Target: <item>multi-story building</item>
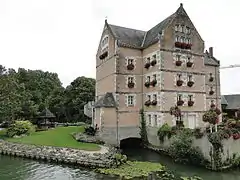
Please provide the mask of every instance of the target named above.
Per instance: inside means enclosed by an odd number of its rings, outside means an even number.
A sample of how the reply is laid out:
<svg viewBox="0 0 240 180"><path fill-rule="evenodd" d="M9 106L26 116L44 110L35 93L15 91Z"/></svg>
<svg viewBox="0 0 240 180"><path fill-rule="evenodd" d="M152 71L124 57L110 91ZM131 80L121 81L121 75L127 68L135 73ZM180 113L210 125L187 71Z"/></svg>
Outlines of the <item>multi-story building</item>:
<svg viewBox="0 0 240 180"><path fill-rule="evenodd" d="M96 98L94 123L99 126L102 137L111 143L116 143L125 138L139 136L140 109L144 109L144 114L148 128L157 128L166 123L172 126L176 125L176 118L169 113L170 108L177 105L181 108L185 127L193 128L203 126L202 117L203 113L212 106L217 106L221 109L221 101L219 71L219 62L214 56L212 47L207 51L204 52L205 47L204 42L191 20L184 9L181 3L177 11L152 28L148 31L144 31L122 27L109 24L105 19L105 23L96 57Z"/></svg>

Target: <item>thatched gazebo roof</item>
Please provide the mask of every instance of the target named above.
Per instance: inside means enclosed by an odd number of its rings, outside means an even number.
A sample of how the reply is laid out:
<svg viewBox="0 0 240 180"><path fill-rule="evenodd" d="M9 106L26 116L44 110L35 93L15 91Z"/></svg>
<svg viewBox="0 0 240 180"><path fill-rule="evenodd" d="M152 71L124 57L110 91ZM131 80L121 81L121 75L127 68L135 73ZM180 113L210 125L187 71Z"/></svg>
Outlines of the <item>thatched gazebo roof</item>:
<svg viewBox="0 0 240 180"><path fill-rule="evenodd" d="M56 116L47 108L46 108L39 114L39 118L47 118L45 119L55 118Z"/></svg>

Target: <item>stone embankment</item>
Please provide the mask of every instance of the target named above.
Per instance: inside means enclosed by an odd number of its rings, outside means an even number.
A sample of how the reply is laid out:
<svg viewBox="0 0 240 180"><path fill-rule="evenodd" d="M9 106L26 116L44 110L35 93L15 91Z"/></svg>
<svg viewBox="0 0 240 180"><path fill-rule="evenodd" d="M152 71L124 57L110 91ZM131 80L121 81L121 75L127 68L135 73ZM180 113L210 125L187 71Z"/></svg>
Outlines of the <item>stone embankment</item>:
<svg viewBox="0 0 240 180"><path fill-rule="evenodd" d="M13 143L5 141L0 141L0 154L26 158L38 160L42 160L51 162L62 163L81 166L86 167L95 168L99 167L106 168L112 167L116 165L116 161L115 157L116 151L115 149L102 146L100 151L90 152L92 151L85 151L76 149L56 147L44 146L30 145L15 143Z"/></svg>

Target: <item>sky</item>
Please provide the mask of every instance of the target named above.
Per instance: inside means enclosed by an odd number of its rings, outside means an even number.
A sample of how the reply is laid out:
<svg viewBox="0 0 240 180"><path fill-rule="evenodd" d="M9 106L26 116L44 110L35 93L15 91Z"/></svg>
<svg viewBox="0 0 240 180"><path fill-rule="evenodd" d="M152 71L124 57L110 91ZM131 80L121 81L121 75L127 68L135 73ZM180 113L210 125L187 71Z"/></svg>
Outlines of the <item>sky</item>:
<svg viewBox="0 0 240 180"><path fill-rule="evenodd" d="M207 50L211 45L214 49L214 56L221 61L221 66L226 66L236 64L240 64L239 42L240 42L239 30L240 4L240 0L203 0L199 1L181 0L150 0L146 1L132 0L31 0L0 0L0 63L6 67L17 69L20 67L28 69L40 69L57 73L64 86L66 86L76 78L80 76L85 76L95 78L95 61L96 53L103 27L105 18L112 24L144 30L148 30L177 10L181 2L182 4L204 41ZM240 68L224 69L220 70L221 76L221 94L233 94L240 93L240 84L237 80L240 76Z"/></svg>

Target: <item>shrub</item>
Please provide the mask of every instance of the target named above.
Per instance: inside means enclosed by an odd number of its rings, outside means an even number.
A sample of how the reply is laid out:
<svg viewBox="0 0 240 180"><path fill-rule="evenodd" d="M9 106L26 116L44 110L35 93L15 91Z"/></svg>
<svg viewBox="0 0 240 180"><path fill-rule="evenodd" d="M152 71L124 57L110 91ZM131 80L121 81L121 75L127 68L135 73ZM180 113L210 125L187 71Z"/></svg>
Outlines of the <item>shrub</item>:
<svg viewBox="0 0 240 180"><path fill-rule="evenodd" d="M167 136L169 138L171 138L172 133L171 135L172 129L166 122L165 124L164 124L159 128L158 133L159 139L162 143L163 142L165 137Z"/></svg>
<svg viewBox="0 0 240 180"><path fill-rule="evenodd" d="M92 127L93 126L88 126L90 127L85 127L84 129L84 133L91 136L95 136L95 135L97 131L97 129Z"/></svg>
<svg viewBox="0 0 240 180"><path fill-rule="evenodd" d="M11 124L7 130L6 134L10 137L24 135L28 135L35 131L35 128L31 122L27 120L18 120L16 121L12 124Z"/></svg>
<svg viewBox="0 0 240 180"><path fill-rule="evenodd" d="M174 139L168 150L168 151L172 158L174 158L176 162L187 163L198 165L200 165L204 163L204 157L199 148L195 147L192 146L193 138L192 131L188 130L189 129L185 129L180 131L179 131L177 135L173 137L175 138Z"/></svg>

